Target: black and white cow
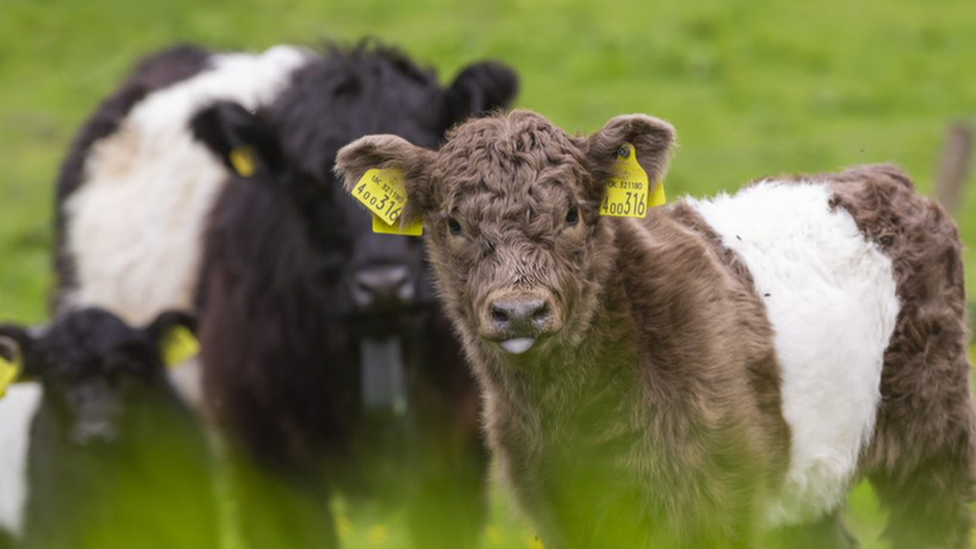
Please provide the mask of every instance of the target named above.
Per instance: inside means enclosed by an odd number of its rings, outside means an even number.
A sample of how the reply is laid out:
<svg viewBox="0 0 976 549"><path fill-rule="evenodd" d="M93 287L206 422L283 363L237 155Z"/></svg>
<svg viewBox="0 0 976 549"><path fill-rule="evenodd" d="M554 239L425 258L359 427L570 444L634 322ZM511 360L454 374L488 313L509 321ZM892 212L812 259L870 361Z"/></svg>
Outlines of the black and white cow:
<svg viewBox="0 0 976 549"><path fill-rule="evenodd" d="M504 65L488 61L467 66L447 89L439 85L435 75L394 50L374 45L316 53L299 48L277 47L259 55L209 53L194 47L179 47L148 58L84 128L65 165L59 187L59 310L96 304L138 323L167 308L192 307L199 311L206 406L234 444L274 476L247 475L257 480L241 492L241 516L253 544L316 545L335 535L330 524L311 528L297 516L323 517L328 485L383 493L393 500L409 500L410 527L419 545L461 547L476 544L484 512L485 451L479 435L477 391L446 320L436 308L419 239L371 233L371 219L341 190L332 173L336 152L350 141L373 132L394 133L430 149L438 146L446 130L463 119L509 105L517 90L517 76ZM301 500L308 514L280 501L281 493ZM269 531L286 536L268 542Z"/></svg>
<svg viewBox="0 0 976 549"><path fill-rule="evenodd" d="M159 548L179 547L209 549L219 544L219 521L209 449L201 424L168 383L162 349L175 328L193 329L193 319L176 311L164 313L144 329L130 327L108 312L98 309L83 309L69 313L48 328L30 329L12 325L0 325L0 357L21 362L27 382L14 385L0 402L0 526L14 535L4 543L31 549L128 547Z"/></svg>

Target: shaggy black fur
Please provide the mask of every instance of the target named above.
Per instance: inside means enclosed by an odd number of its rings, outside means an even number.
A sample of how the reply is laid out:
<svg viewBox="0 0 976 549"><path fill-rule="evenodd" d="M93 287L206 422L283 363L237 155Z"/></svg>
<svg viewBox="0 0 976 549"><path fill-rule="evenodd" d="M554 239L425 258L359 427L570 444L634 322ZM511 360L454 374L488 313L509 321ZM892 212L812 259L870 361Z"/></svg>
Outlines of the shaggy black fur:
<svg viewBox="0 0 976 549"><path fill-rule="evenodd" d="M260 169L249 178L232 177L211 214L199 290L205 388L215 416L241 447L276 477L256 480L263 485L242 487L241 519L252 542L271 530L297 533L278 544L301 547L335 537L330 523L317 532L293 513L277 513L249 495L282 494L278 482L307 488L298 496L322 508L307 516L326 516L325 486L338 486L353 492L381 492L387 500L407 500L413 534L418 548L474 546L483 520L486 455L479 433L477 392L446 321L436 307L419 239L372 234L369 214L342 191L332 172L337 150L356 138L373 133L395 133L425 147L437 147L446 129L468 116L507 106L516 93L517 79L511 70L494 62L469 65L448 89L441 88L432 72L423 70L395 50L365 46L347 50L335 49L297 72L291 84L273 104L253 115L235 104L219 103L199 113L193 122L194 134L228 164L228 151L244 144L254 151ZM409 380L411 411L405 418L377 418L365 413L360 399L360 345L364 339L401 339ZM406 265L418 289L412 302L378 312L357 307L349 296L357 274L368 267ZM270 496L278 509L287 507L280 497ZM248 465L239 476L256 479Z"/></svg>
<svg viewBox="0 0 976 549"><path fill-rule="evenodd" d="M177 313L166 313L146 329L133 329L108 312L88 308L67 314L38 337L20 326L0 326L0 335L15 341L24 364L24 376L40 381L44 396L31 424L28 460L28 495L22 546L30 549L126 547L159 548L185 547L202 549L217 547L219 525L207 443L195 419L168 384L160 350L161 341L175 325L194 326L190 317Z"/></svg>
<svg viewBox="0 0 976 549"><path fill-rule="evenodd" d="M64 291L75 285L74 266L70 256L64 248L64 215L63 208L66 198L82 184L84 165L93 145L99 140L114 133L133 107L151 93L188 78L206 69L210 52L194 45L177 45L145 58L135 67L126 81L111 95L104 100L77 135L61 167L56 190L56 231L57 237L55 263L57 278L56 291L54 295L53 310L59 310Z"/></svg>

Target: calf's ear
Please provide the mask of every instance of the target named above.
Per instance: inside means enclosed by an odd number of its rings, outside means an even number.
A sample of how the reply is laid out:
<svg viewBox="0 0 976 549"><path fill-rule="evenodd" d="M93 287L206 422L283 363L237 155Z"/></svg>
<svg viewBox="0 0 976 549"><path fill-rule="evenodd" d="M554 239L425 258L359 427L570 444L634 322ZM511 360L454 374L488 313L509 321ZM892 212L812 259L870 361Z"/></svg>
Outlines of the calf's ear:
<svg viewBox="0 0 976 549"><path fill-rule="evenodd" d="M432 207L432 198L430 190L429 168L436 155L434 151L413 145L401 137L390 135L374 135L361 138L342 148L337 155L335 171L343 183L346 190L350 192L369 169L395 169L402 172L408 200L404 215L407 220L417 219Z"/></svg>
<svg viewBox="0 0 976 549"><path fill-rule="evenodd" d="M490 60L469 65L462 70L448 89L445 96L447 118L445 129L472 116L481 116L493 110L508 108L517 96L519 88L519 80L516 71L501 63Z"/></svg>
<svg viewBox="0 0 976 549"><path fill-rule="evenodd" d="M677 135L673 126L666 121L642 114L614 116L601 130L586 139L586 153L595 183L602 186L613 174L620 148L627 142L635 147L638 162L647 174L649 182L653 185L662 181L667 171Z"/></svg>
<svg viewBox="0 0 976 549"><path fill-rule="evenodd" d="M190 127L194 138L206 146L233 172L247 179L260 171L275 173L282 171L283 163L281 148L273 128L260 114L250 112L237 102L221 101L203 108L194 115L190 122Z"/></svg>
<svg viewBox="0 0 976 549"><path fill-rule="evenodd" d="M31 370L34 365L32 360L28 360L35 342L34 338L24 327L9 325L0 325L0 358L7 363L20 366L23 370L19 375L31 378L39 373ZM4 376L6 372L0 370L0 390L4 385Z"/></svg>
<svg viewBox="0 0 976 549"><path fill-rule="evenodd" d="M181 311L167 311L160 314L145 330L160 351L164 363L168 366L174 366L186 360L195 356L199 353L199 343L196 336L198 322L195 316Z"/></svg>

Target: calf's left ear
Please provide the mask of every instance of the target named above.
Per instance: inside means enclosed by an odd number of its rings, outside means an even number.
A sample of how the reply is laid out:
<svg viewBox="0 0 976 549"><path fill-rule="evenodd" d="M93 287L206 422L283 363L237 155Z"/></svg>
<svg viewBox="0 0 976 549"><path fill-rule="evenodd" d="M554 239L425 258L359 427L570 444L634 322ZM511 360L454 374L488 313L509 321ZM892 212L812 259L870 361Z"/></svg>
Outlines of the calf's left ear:
<svg viewBox="0 0 976 549"><path fill-rule="evenodd" d="M37 374L28 370L31 361L27 360L29 354L34 344L34 339L27 330L19 326L9 325L0 325L0 357L9 364L19 365L25 370L19 373L22 376L32 376ZM4 385L4 379L0 379L0 388ZM0 371L0 378L4 378L5 372ZM11 382L14 380L9 378L6 382Z"/></svg>
<svg viewBox="0 0 976 549"><path fill-rule="evenodd" d="M401 137L392 135L373 135L361 138L342 148L337 155L335 172L343 182L345 189L351 192L366 172L372 169L395 169L402 173L407 195L407 204L404 214L404 219L411 221L420 217L433 206L428 169L436 155L434 151L413 145Z"/></svg>
<svg viewBox="0 0 976 549"><path fill-rule="evenodd" d="M206 146L233 172L242 177L247 178L262 170L274 173L281 170L283 162L281 150L273 128L263 118L260 114L252 113L236 102L220 101L202 109L195 114L190 123L190 127L194 138Z"/></svg>
<svg viewBox="0 0 976 549"><path fill-rule="evenodd" d="M677 135L676 131L671 124L663 120L642 114L614 116L601 130L586 139L586 153L595 182L601 186L613 176L619 149L628 142L634 146L638 161L652 183L660 182L666 174Z"/></svg>
<svg viewBox="0 0 976 549"><path fill-rule="evenodd" d="M490 60L469 65L462 70L448 89L445 97L447 118L445 129L472 116L481 116L495 109L505 109L511 105L518 93L519 81L516 71L501 63Z"/></svg>

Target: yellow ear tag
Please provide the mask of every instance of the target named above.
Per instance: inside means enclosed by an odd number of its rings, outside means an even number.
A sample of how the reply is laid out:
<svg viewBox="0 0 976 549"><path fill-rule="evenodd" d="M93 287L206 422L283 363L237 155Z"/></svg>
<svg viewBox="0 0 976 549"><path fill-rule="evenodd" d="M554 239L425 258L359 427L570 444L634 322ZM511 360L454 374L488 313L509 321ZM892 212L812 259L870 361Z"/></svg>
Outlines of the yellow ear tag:
<svg viewBox="0 0 976 549"><path fill-rule="evenodd" d="M0 398L4 397L8 388L19 376L21 368L19 364L15 362L10 362L1 357L0 358Z"/></svg>
<svg viewBox="0 0 976 549"><path fill-rule="evenodd" d="M246 178L252 176L256 170L256 164L253 152L248 146L242 146L234 149L230 152L229 157L230 162L236 172L241 176Z"/></svg>
<svg viewBox="0 0 976 549"><path fill-rule="evenodd" d="M604 216L645 218L648 206L652 207L666 204L663 182L656 187L649 201L648 196L649 183L647 175L637 160L634 145L625 142L618 151L616 165L614 169L615 175L607 182L607 192L599 213Z"/></svg>
<svg viewBox="0 0 976 549"><path fill-rule="evenodd" d="M656 207L665 205L667 203L664 185L662 180L654 189L651 194L649 201L649 207Z"/></svg>
<svg viewBox="0 0 976 549"><path fill-rule="evenodd" d="M390 169L371 169L366 172L352 190L352 196L359 201L375 214L373 225L374 232L385 234L396 234L418 236L422 235L422 221L418 220L402 226L398 222L407 203L407 193L403 181L403 174L400 170Z"/></svg>
<svg viewBox="0 0 976 549"><path fill-rule="evenodd" d="M372 229L374 233L385 234L411 236L419 237L423 235L423 223L422 218L410 223L389 225L381 218L373 213L372 218Z"/></svg>
<svg viewBox="0 0 976 549"><path fill-rule="evenodd" d="M198 354L200 349L199 342L188 328L180 326L171 330L169 334L165 337L163 348L163 355L164 361L167 367L173 368Z"/></svg>

